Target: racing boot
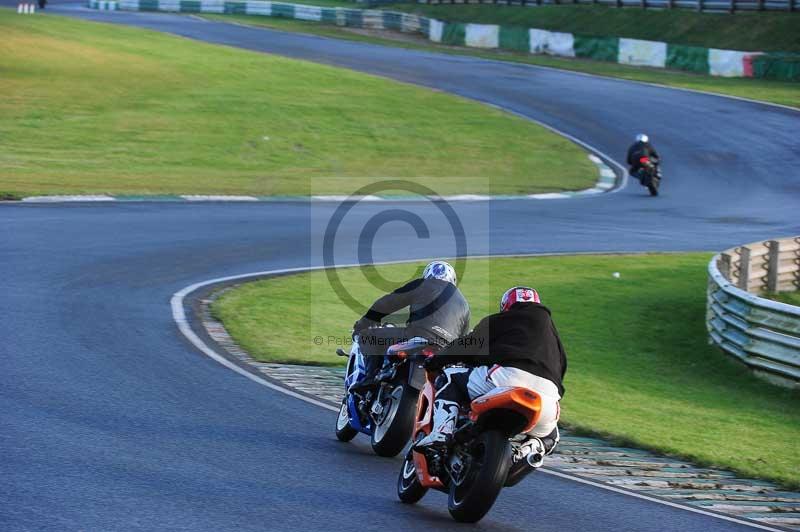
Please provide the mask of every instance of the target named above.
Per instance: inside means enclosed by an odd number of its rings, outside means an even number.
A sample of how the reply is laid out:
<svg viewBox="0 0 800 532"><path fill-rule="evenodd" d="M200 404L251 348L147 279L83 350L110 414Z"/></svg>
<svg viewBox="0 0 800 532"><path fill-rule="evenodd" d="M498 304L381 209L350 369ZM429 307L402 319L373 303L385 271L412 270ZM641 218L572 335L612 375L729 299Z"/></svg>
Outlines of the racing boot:
<svg viewBox="0 0 800 532"><path fill-rule="evenodd" d="M433 429L428 435L414 444L414 449L419 451L432 448L439 448L446 447L451 440L454 431L459 410L459 405L457 402L440 399L434 401Z"/></svg>

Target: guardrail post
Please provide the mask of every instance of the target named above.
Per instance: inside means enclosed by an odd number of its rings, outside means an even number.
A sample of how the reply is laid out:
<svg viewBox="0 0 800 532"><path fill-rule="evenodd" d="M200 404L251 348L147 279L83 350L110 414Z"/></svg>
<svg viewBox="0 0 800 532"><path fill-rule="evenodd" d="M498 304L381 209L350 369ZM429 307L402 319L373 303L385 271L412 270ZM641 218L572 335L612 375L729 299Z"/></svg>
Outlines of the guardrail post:
<svg viewBox="0 0 800 532"><path fill-rule="evenodd" d="M720 259L718 263L718 268L720 272L726 280L730 281L731 279L730 275L731 271L732 259L730 255L726 253L720 253Z"/></svg>
<svg viewBox="0 0 800 532"><path fill-rule="evenodd" d="M800 249L795 250L795 257L794 261L795 265L794 274L794 279L793 283L795 287L795 289L800 290ZM795 244L800 244L800 236L793 239Z"/></svg>
<svg viewBox="0 0 800 532"><path fill-rule="evenodd" d="M748 292L750 268L750 247L742 246L739 253L740 257L738 272L738 288Z"/></svg>
<svg viewBox="0 0 800 532"><path fill-rule="evenodd" d="M767 257L768 258L767 267L767 291L770 293L778 292L780 246L780 242L776 240L771 240L766 243L769 250Z"/></svg>

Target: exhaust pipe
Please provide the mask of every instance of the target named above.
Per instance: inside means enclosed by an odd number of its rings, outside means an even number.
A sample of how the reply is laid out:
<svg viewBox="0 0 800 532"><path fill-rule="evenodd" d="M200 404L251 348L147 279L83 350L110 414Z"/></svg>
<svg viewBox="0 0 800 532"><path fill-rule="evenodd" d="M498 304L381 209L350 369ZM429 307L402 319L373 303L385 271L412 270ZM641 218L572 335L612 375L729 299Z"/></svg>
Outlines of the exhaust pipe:
<svg viewBox="0 0 800 532"><path fill-rule="evenodd" d="M533 468L538 468L542 466L543 462L544 454L539 452L532 452L526 456L526 460L529 466Z"/></svg>

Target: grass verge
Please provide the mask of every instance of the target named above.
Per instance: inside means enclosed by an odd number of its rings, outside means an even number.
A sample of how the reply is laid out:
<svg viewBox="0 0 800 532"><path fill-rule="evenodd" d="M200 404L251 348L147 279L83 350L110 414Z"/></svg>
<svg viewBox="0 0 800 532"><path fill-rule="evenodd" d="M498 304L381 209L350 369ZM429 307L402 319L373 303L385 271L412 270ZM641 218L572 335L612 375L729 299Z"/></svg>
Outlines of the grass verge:
<svg viewBox="0 0 800 532"><path fill-rule="evenodd" d="M581 189L594 185L598 172L579 147L533 123L469 100L342 69L192 41L143 30L50 16L21 17L6 9L0 10L0 69L4 96L0 101L0 190L16 195L91 193L138 194L252 194L256 195L349 193L379 177L407 178L432 183L437 193L478 193L511 194Z"/></svg>
<svg viewBox="0 0 800 532"><path fill-rule="evenodd" d="M772 300L800 307L800 291L793 292L784 292L772 294L767 294L766 297Z"/></svg>
<svg viewBox="0 0 800 532"><path fill-rule="evenodd" d="M567 32L590 36L623 37L713 48L749 51L800 51L800 13L768 12L744 12L729 14L700 13L683 9L665 10L621 9L603 6L567 5L530 7L485 5L431 5L411 3L390 5L388 9L405 11L446 21L517 26Z"/></svg>
<svg viewBox="0 0 800 532"><path fill-rule="evenodd" d="M472 305L473 322L496 309L498 296L509 286L525 282L536 286L551 309L568 353L569 362L562 418L570 426L708 465L731 469L745 475L775 480L789 487L800 487L800 446L799 394L757 380L742 366L707 344L704 324L706 268L710 255L696 253L676 255L592 256L470 260L460 286ZM259 360L296 363L336 365L343 361L332 354L337 343L347 343L349 328L358 315L339 301L322 272L317 272L245 284L223 295L211 308L238 343ZM380 294L357 269L337 270L344 287L359 301L368 304ZM377 273L398 283L420 271L421 264L377 266ZM611 272L621 272L617 280Z"/></svg>
<svg viewBox="0 0 800 532"><path fill-rule="evenodd" d="M206 18L226 22L235 22L281 30L418 50L479 57L489 59L523 63L616 78L708 92L763 101L800 108L800 84L788 82L747 78L722 78L680 71L631 66L585 59L570 59L501 50L484 50L435 44L422 37L388 31L356 30L318 23L270 17L241 15L202 15Z"/></svg>

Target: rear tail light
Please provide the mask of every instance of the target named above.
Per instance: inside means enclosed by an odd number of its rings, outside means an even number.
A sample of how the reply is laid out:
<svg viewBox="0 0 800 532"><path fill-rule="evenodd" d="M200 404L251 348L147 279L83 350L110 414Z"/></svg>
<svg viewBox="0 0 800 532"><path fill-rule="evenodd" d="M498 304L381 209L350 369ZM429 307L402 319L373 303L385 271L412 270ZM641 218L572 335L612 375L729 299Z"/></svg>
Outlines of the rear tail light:
<svg viewBox="0 0 800 532"><path fill-rule="evenodd" d="M427 357L431 357L435 355L436 351L432 348L431 347L427 347L422 350L422 354Z"/></svg>
<svg viewBox="0 0 800 532"><path fill-rule="evenodd" d="M639 162L643 164L645 164L649 163L649 157L640 157Z"/></svg>

